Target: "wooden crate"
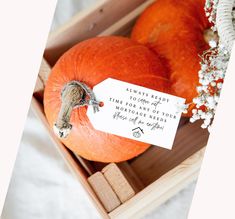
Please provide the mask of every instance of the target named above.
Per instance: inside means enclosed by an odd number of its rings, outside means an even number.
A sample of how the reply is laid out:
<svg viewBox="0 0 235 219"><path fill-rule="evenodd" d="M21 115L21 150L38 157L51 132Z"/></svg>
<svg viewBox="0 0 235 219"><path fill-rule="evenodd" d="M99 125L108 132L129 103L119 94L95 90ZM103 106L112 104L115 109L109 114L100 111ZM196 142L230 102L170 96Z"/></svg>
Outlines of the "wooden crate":
<svg viewBox="0 0 235 219"><path fill-rule="evenodd" d="M123 172L138 186L139 190L136 195L112 211L107 213L88 182L87 178L92 174L102 169L104 164L96 162L90 162L74 154L59 141L50 128L44 114L42 102L42 97L46 75L50 68L63 53L77 43L85 39L99 35L128 35L137 17L154 0L133 0L129 1L125 0L102 0L91 8L76 15L66 24L56 31L50 34L48 40L45 51L41 70L40 70L35 92L32 101L32 109L46 128L53 142L57 148L75 176L81 183L103 218L139 218L164 202L183 188L197 177L200 167L208 137L208 132L200 128L200 122L191 124L186 120L182 118L177 134L172 151L165 149L152 146L146 152L134 159L119 164Z"/></svg>

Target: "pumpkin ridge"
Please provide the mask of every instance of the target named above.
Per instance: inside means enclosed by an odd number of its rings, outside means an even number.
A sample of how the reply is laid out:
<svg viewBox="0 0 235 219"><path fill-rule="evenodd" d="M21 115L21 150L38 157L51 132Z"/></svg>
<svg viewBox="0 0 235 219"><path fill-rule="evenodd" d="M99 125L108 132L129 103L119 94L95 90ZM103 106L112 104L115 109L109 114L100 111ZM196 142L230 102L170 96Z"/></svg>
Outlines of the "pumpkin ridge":
<svg viewBox="0 0 235 219"><path fill-rule="evenodd" d="M132 49L138 47L143 47L143 45L135 44L137 45L133 45L132 47L132 45L129 47L124 48L123 50L117 51L117 52L112 54L111 56L109 55L108 54L105 58L104 56L97 65L98 66L96 66L92 69L90 70L93 71L95 67L98 67L102 65L104 61L107 61L107 59L111 59L114 57L112 56L117 56L119 53L119 55L125 52L130 49Z"/></svg>

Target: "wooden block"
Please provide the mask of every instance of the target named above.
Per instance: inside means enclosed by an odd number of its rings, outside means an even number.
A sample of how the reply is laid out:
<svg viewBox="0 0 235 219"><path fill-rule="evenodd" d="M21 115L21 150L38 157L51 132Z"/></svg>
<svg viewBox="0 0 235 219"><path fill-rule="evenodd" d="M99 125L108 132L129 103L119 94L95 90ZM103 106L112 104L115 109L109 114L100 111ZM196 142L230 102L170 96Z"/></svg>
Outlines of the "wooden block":
<svg viewBox="0 0 235 219"><path fill-rule="evenodd" d="M110 218L114 219L121 219L126 218L131 219L138 219L142 218L148 213L152 211L165 202L179 191L197 178L201 164L205 149L205 147L188 158L179 165L174 168L161 177L136 195L133 198L116 209L109 214Z"/></svg>
<svg viewBox="0 0 235 219"><path fill-rule="evenodd" d="M121 169L119 170L121 170L125 177L132 187L134 189L135 193L137 193L142 190L143 190L145 186L144 185L137 174L136 173L127 161L123 162L121 162L116 165Z"/></svg>
<svg viewBox="0 0 235 219"><path fill-rule="evenodd" d="M120 205L121 203L117 196L109 184L106 179L101 172L96 172L96 173L89 177L88 180L88 181L92 187L98 198L99 198L107 212L110 212Z"/></svg>
<svg viewBox="0 0 235 219"><path fill-rule="evenodd" d="M41 64L38 75L34 90L34 95L41 100L43 98L43 94L46 82L50 73L51 69L49 65L43 57Z"/></svg>
<svg viewBox="0 0 235 219"><path fill-rule="evenodd" d="M51 70L51 68L47 61L43 58L41 64L39 72L39 77L45 86L46 83Z"/></svg>
<svg viewBox="0 0 235 219"><path fill-rule="evenodd" d="M103 172L104 176L115 192L122 203L123 203L135 195L135 191L134 190L121 171L115 163L111 163L102 169L102 174Z"/></svg>

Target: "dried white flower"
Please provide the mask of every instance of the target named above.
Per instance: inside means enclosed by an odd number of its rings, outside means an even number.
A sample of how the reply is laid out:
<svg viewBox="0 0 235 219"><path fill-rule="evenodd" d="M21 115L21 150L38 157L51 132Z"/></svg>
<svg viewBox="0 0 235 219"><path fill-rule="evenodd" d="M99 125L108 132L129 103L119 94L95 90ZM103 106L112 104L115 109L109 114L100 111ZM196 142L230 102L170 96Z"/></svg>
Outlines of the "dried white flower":
<svg viewBox="0 0 235 219"><path fill-rule="evenodd" d="M189 104L184 104L178 103L176 104L177 110L177 112L180 113L184 113L184 114L188 113L188 110L187 110L189 106Z"/></svg>
<svg viewBox="0 0 235 219"><path fill-rule="evenodd" d="M211 48L215 48L217 46L217 42L215 40L211 40L210 39L209 44Z"/></svg>
<svg viewBox="0 0 235 219"><path fill-rule="evenodd" d="M198 97L193 99L193 103L196 104L196 109L192 111L193 116L189 121L194 122L199 119L203 119L204 123L202 124L202 128L207 128L211 126L215 112L218 102L223 83L220 81L223 81L227 67L230 55L230 51L226 47L220 43L217 45L216 41L212 41L208 44L212 47L209 50L205 51L201 58L201 69L198 74L199 76L199 81L200 85L197 87ZM213 23L213 30L216 31L216 12L218 0L207 0L205 7L206 14L208 17L209 21ZM204 109L202 112L201 108Z"/></svg>
<svg viewBox="0 0 235 219"><path fill-rule="evenodd" d="M231 48L226 48L226 46L219 41L218 43L212 39L209 43L211 48L203 53L201 57L201 69L198 73L200 85L197 88L198 96L193 99L193 103L196 105L196 109L192 109L192 117L190 118L190 122L194 122L200 119L204 120L204 121L201 127L205 129L206 127L210 131L214 116L218 103L223 83L224 78L231 52ZM215 31L217 30L216 23L216 18L217 8L219 0L206 0L205 7L205 12L208 19L212 24L212 30ZM234 20L235 22L235 11L233 11Z"/></svg>

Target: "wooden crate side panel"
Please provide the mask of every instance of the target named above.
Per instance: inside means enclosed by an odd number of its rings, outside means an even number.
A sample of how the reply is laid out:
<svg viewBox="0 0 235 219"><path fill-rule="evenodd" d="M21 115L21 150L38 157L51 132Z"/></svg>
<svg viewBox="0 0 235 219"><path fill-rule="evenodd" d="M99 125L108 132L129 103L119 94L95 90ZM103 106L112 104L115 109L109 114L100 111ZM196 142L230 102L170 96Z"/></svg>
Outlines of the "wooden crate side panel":
<svg viewBox="0 0 235 219"><path fill-rule="evenodd" d="M104 218L109 218L104 208L98 199L96 195L90 186L87 180L88 174L84 171L83 167L79 165L76 161L75 157L72 154L58 139L52 132L51 129L48 124L44 114L42 105L33 97L32 100L31 107L33 111L38 118L46 129L52 141L53 142L60 153L62 157L65 161L67 165L75 177L76 177L87 192L88 196L102 216Z"/></svg>
<svg viewBox="0 0 235 219"><path fill-rule="evenodd" d="M134 189L136 193L144 189L145 186L144 185L137 174L136 173L133 169L128 162L129 161L124 161L126 162L121 162L117 164L119 168L120 168L124 175L127 179L131 185Z"/></svg>
<svg viewBox="0 0 235 219"><path fill-rule="evenodd" d="M148 0L142 4L125 16L99 34L99 36L118 35L127 36L130 34L131 30L132 26L133 27L136 20L141 13L150 5L157 0Z"/></svg>
<svg viewBox="0 0 235 219"><path fill-rule="evenodd" d="M195 153L202 148L207 144L209 134L207 130L200 128L201 122L194 123L189 123L181 127L177 132L174 144L172 150L162 148L153 146L146 151L146 152L135 159L130 163L131 166L145 185L146 186L153 182L170 170Z"/></svg>
<svg viewBox="0 0 235 219"><path fill-rule="evenodd" d="M198 175L201 164L205 150L205 147L190 157L188 158L179 165L168 172L156 181L148 186L143 190L137 194L131 199L126 202L110 213L109 212L109 216L114 219L131 218L139 218L151 210L156 207L163 203L168 199L174 195L183 188L189 183L196 179Z"/></svg>
<svg viewBox="0 0 235 219"><path fill-rule="evenodd" d="M67 50L77 43L83 40L96 36L117 21L146 1L147 0L136 0L132 1L122 0L102 0L95 5L91 8L75 15L69 22L56 31L50 34L48 40L46 48L44 55L51 66L53 66L57 59Z"/></svg>
<svg viewBox="0 0 235 219"><path fill-rule="evenodd" d="M132 215L131 218L137 219L141 219L149 213L153 211L158 207L165 203L167 201L174 196L188 185L197 179L198 175L198 172L196 172L189 177L184 179L184 182L178 184L171 188L163 194L143 208L141 209L137 209L137 211L136 212L134 208L133 210L134 210ZM114 218L116 217L112 217L110 218ZM120 218L119 216L118 218Z"/></svg>

